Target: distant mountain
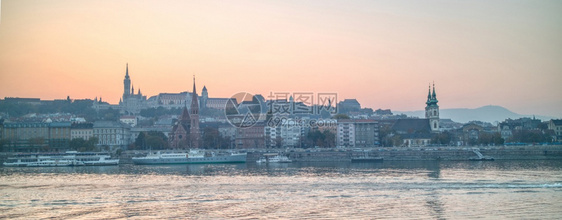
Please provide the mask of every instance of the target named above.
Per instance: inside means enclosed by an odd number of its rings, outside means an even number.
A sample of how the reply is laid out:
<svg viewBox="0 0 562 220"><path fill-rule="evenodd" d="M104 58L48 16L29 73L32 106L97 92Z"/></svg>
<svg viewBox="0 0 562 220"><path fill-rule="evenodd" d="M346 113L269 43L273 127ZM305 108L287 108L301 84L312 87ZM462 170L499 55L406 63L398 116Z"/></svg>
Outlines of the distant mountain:
<svg viewBox="0 0 562 220"><path fill-rule="evenodd" d="M473 109L464 108L444 109L440 109L440 118L447 118L452 120L456 122L465 123L473 120L493 123L497 121L498 122L504 121L504 120L509 118L514 119L525 117L534 117L527 115L521 115L513 112L505 108L500 106L489 105ZM404 114L410 116L422 118L426 117L425 116L425 110L420 110L418 111L407 111L403 112L397 111L393 114ZM538 119L545 120L549 120L555 117L543 116L533 116Z"/></svg>

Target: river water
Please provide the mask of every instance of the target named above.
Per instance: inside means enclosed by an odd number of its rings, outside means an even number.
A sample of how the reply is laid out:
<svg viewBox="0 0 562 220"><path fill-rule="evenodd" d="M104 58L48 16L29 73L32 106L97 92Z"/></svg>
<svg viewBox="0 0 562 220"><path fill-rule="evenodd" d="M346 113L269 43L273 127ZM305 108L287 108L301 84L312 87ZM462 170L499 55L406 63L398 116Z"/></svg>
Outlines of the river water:
<svg viewBox="0 0 562 220"><path fill-rule="evenodd" d="M462 162L439 161L433 162L386 161L382 163L301 163L258 165L254 163L238 164L139 166L126 164L118 166L98 167L18 168L0 166L0 219L72 218L77 219L144 219L149 218L246 219L250 218L315 219L463 219L471 218L544 219L562 219L562 161L518 161Z"/></svg>

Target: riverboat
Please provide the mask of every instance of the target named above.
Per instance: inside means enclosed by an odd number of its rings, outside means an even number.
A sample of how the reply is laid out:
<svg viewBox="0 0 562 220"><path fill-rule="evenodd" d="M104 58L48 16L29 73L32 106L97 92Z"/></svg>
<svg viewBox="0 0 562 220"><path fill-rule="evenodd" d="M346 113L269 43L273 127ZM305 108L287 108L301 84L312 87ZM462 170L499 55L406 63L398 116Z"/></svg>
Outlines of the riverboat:
<svg viewBox="0 0 562 220"><path fill-rule="evenodd" d="M86 152L68 151L64 153L48 153L26 154L18 154L10 156L3 164L5 166L16 167L46 167L69 166L90 166L113 165L119 165L119 159L112 159L108 153L102 152Z"/></svg>
<svg viewBox="0 0 562 220"><path fill-rule="evenodd" d="M292 161L287 156L279 155L270 156L264 155L264 157L262 157L255 162L258 163L291 163Z"/></svg>
<svg viewBox="0 0 562 220"><path fill-rule="evenodd" d="M139 165L162 164L194 164L217 163L245 163L247 154L245 153L216 154L213 152L205 152L193 150L186 153L162 153L159 151L155 153L150 153L145 156L132 158L133 163Z"/></svg>

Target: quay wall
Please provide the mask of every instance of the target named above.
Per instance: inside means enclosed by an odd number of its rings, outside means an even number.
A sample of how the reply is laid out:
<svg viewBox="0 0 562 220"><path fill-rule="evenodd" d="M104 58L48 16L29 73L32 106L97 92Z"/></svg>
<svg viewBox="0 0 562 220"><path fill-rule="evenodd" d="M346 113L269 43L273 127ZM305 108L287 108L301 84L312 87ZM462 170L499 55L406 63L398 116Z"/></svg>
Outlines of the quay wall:
<svg viewBox="0 0 562 220"><path fill-rule="evenodd" d="M412 148L383 148L349 149L347 150L339 149L262 149L248 150L247 161L254 162L265 154L270 154L275 153L287 156L295 162L335 162L339 161L344 162L349 161L355 157L381 157L386 161L403 161L426 160L457 160L461 161L476 157L472 149L478 149L485 156L493 157L496 160L562 160L562 146L501 146L499 147L434 147ZM144 156L148 152L142 151L125 151L119 156L121 164L131 164L133 156ZM0 153L0 162L3 162L12 153Z"/></svg>
<svg viewBox="0 0 562 220"><path fill-rule="evenodd" d="M440 148L378 148L366 149L344 150L318 150L296 151L272 151L264 152L256 151L248 153L248 161L255 161L265 153L279 153L287 156L292 160L296 162L300 161L304 162L341 161L349 161L355 157L381 157L385 160L396 161L421 160L465 160L476 157L472 147L442 147ZM476 148L485 156L490 156L497 160L562 160L562 146L527 146L525 147L505 147L483 148Z"/></svg>

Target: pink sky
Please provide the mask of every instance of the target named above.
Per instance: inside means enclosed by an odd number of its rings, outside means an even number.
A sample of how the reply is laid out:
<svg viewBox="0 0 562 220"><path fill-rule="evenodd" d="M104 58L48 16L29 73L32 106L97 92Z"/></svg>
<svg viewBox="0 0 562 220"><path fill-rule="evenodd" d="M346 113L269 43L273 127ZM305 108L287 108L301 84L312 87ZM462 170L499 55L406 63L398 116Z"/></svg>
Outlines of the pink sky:
<svg viewBox="0 0 562 220"><path fill-rule="evenodd" d="M562 14L562 1L275 1L134 1L118 0L108 1L58 0L54 1L2 0L0 27L0 97L35 97L43 99L61 99L69 96L74 99L101 97L111 103L117 103L122 93L125 64L129 62L129 70L134 87L149 96L164 92L191 91L192 75L196 74L199 91L206 84L210 97L228 97L241 91L267 95L271 92L338 92L340 100L354 97L365 107L407 111L423 109L429 83L435 81L440 108L474 108L490 104L503 106L518 113L562 117Z"/></svg>

